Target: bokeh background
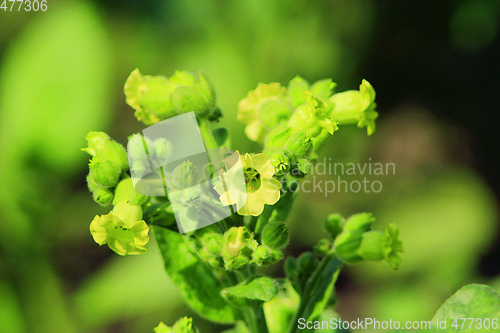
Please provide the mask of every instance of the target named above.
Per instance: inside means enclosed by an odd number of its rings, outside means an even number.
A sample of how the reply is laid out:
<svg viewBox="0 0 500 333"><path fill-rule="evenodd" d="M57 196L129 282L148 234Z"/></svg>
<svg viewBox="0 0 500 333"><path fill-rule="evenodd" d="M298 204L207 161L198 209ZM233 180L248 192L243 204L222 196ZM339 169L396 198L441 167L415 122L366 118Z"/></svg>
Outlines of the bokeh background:
<svg viewBox="0 0 500 333"><path fill-rule="evenodd" d="M498 207L500 180L498 169L500 46L500 0L386 1L353 0L339 1L187 0L165 1L48 0L47 12L0 11L0 332L25 333L150 332L161 321L171 325L180 315L194 316L195 324L204 332L221 332L225 327L208 324L186 306L162 269L161 259L153 241L149 253L135 257L121 257L94 243L87 227L95 214L108 213L93 202L85 184L88 156L79 149L86 145L85 134L92 130L103 130L125 145L127 136L145 128L133 118L133 110L124 103L123 85L129 73L137 67L145 74L170 76L177 68L192 71L204 70L214 83L224 118L219 125L230 128L235 149L245 152L257 152L260 148L243 137L243 125L236 122L237 102L260 82L287 82L298 74L310 81L331 77L338 85L338 91L356 89L363 78L371 82L377 91L379 117L377 132L371 137L357 127L342 127L327 144L321 156L338 163L395 163L397 173L370 179L383 182L381 193L300 193L290 221L292 233L288 255L299 255L327 235L322 229L322 219L334 211L347 216L358 211L372 211L377 218L375 229L397 222L405 247L404 261L396 272L385 263L366 263L346 269L339 278L337 310L345 319L371 317L380 320L429 320L442 302L460 287L471 282L484 283L500 290L500 245ZM275 276L284 276L281 264L267 270ZM361 181L362 175L342 178ZM337 180L335 174L317 178Z"/></svg>

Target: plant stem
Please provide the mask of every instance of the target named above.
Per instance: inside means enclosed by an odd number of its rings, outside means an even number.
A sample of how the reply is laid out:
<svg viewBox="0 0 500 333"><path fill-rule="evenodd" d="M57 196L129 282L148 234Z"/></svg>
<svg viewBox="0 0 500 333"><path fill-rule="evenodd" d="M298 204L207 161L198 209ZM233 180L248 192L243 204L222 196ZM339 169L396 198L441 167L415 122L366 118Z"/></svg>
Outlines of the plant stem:
<svg viewBox="0 0 500 333"><path fill-rule="evenodd" d="M203 119L199 119L200 124L199 129L206 147L206 149L216 149L218 148L212 133L209 128L208 123L206 119L202 118Z"/></svg>
<svg viewBox="0 0 500 333"><path fill-rule="evenodd" d="M296 312L293 319L290 324L289 333L294 333L299 332L298 321L301 318L305 318L305 320L311 320L310 316L312 315L314 308L322 299L318 300L318 297L323 297L318 289L323 288L327 285L329 286L335 282L343 263L340 259L338 259L332 249L323 259L318 267L314 272L307 282L304 290L301 295L301 299L299 307Z"/></svg>

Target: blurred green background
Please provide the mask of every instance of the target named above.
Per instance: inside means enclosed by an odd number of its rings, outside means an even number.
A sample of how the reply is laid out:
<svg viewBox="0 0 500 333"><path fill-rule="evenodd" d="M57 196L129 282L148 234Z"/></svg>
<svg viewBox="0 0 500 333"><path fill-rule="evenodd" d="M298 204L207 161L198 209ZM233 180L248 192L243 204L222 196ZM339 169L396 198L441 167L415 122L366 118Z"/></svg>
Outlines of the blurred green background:
<svg viewBox="0 0 500 333"><path fill-rule="evenodd" d="M244 138L243 125L236 122L237 102L260 82L287 82L298 74L310 81L332 77L340 90L356 89L363 77L376 87L379 114L378 130L370 139L363 130L343 126L326 145L321 156L338 163L395 163L397 173L375 178L384 184L381 193L300 193L290 221L292 237L287 253L294 256L308 249L327 234L321 230L324 216L335 211L347 216L358 211L372 211L377 218L376 229L397 222L405 247L404 260L397 272L384 263L366 263L346 269L339 278L337 311L346 319L370 317L379 320L429 320L442 302L460 287L470 282L486 283L500 291L500 244L498 210L500 179L498 171L498 102L500 2L495 0L421 1L263 1L254 0L100 1L48 0L47 12L0 11L0 332L25 333L150 332L161 321L171 325L181 315L191 315L202 332L219 332L227 327L212 325L192 313L162 269L161 259L153 241L149 253L135 257L121 257L94 243L88 229L93 216L108 212L94 204L85 184L88 156L79 150L86 145L85 134L92 130L103 130L125 145L127 136L144 128L133 116L133 110L124 103L123 85L129 73L137 67L145 74L170 76L177 68L192 71L204 70L214 83L224 118L219 124L231 130L234 149L255 153L261 148ZM284 276L281 264L267 270L275 276ZM316 177L337 181L337 175ZM342 178L361 181L360 175Z"/></svg>

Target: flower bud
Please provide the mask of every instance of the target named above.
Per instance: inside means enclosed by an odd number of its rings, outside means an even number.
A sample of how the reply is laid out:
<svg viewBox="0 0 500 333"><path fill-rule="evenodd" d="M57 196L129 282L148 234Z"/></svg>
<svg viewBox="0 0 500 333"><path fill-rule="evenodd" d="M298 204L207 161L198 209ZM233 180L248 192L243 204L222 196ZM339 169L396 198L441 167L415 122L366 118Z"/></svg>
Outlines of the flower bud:
<svg viewBox="0 0 500 333"><path fill-rule="evenodd" d="M321 132L324 129L331 134L338 129L335 123L331 119L327 117L325 103L307 91L305 92L306 98L306 104L303 104L298 107L288 121L287 126L292 128L292 133L303 131L312 137L318 136Z"/></svg>
<svg viewBox="0 0 500 333"><path fill-rule="evenodd" d="M251 259L252 254L258 245L253 236L245 227L233 227L224 234L223 241L223 256L226 267L229 270L237 269L249 263Z"/></svg>
<svg viewBox="0 0 500 333"><path fill-rule="evenodd" d="M182 189L190 187L196 184L198 180L198 174L196 169L192 162L188 161L184 161L181 165L177 166L173 171L172 177L173 187L178 187L176 188Z"/></svg>
<svg viewBox="0 0 500 333"><path fill-rule="evenodd" d="M296 163L292 164L290 171L290 173L293 177L298 178L302 178L304 177L310 172L311 168L311 164L308 160L304 159L299 159Z"/></svg>
<svg viewBox="0 0 500 333"><path fill-rule="evenodd" d="M308 90L309 90L309 83L304 79L299 76L294 77L289 83L287 90L288 95L290 96L292 100L293 106L295 108L302 104L306 103L306 98L304 92Z"/></svg>
<svg viewBox="0 0 500 333"><path fill-rule="evenodd" d="M142 94L140 98L140 104L142 109L146 112L150 113L160 119L166 119L176 115L174 107L169 97L172 92L177 88L178 85L168 80L164 77L159 76L151 77L149 75L142 85Z"/></svg>
<svg viewBox="0 0 500 333"><path fill-rule="evenodd" d="M133 205L139 205L143 207L149 203L150 197L139 194L134 190L133 182L131 178L126 178L119 183L115 191L115 197L112 204L116 204L121 201L126 201Z"/></svg>
<svg viewBox="0 0 500 333"><path fill-rule="evenodd" d="M375 99L375 91L369 82L365 80L363 80L358 91L352 90L335 94L328 99L330 107L328 109L329 116L339 124L357 124L358 128L366 127L368 135L371 135L375 130L375 120L378 116L378 114L375 110L376 106Z"/></svg>
<svg viewBox="0 0 500 333"><path fill-rule="evenodd" d="M292 155L296 158L307 158L310 154L313 148L313 142L312 138L303 131L299 131L291 136L286 143L285 148L286 149L291 152Z"/></svg>
<svg viewBox="0 0 500 333"><path fill-rule="evenodd" d="M306 274L311 274L318 267L319 263L319 261L317 257L311 252L303 252L299 257L297 261L298 266L301 271Z"/></svg>
<svg viewBox="0 0 500 333"><path fill-rule="evenodd" d="M272 260L272 253L270 249L264 245L259 245L253 253L252 256L253 261L259 266L267 266L271 264Z"/></svg>
<svg viewBox="0 0 500 333"><path fill-rule="evenodd" d="M267 225L264 229L262 233L262 240L264 244L272 249L282 249L288 244L289 240L289 232L287 226L282 222L272 223Z"/></svg>
<svg viewBox="0 0 500 333"><path fill-rule="evenodd" d="M163 166L167 164L170 157L172 156L173 152L172 144L167 139L163 138L159 138L154 141L153 149L154 149L153 165L154 164L158 166Z"/></svg>
<svg viewBox="0 0 500 333"><path fill-rule="evenodd" d="M275 170L275 175L277 176L281 176L285 175L288 171L290 167L290 161L288 157L285 153L283 149L282 149L271 148L264 151L270 158L271 164L274 166Z"/></svg>
<svg viewBox="0 0 500 333"><path fill-rule="evenodd" d="M326 239L320 239L317 245L314 246L314 253L319 256L322 256L328 253L330 250L332 244L331 244L330 240Z"/></svg>
<svg viewBox="0 0 500 333"><path fill-rule="evenodd" d="M363 258L358 252L362 240L363 230L352 230L342 232L335 240L334 245L334 249L337 256L343 261L350 264L355 264L363 260Z"/></svg>
<svg viewBox="0 0 500 333"><path fill-rule="evenodd" d="M334 239L342 232L343 228L343 224L344 218L339 214L331 214L325 219L324 223L324 227L326 230L330 235L332 239Z"/></svg>
<svg viewBox="0 0 500 333"><path fill-rule="evenodd" d="M289 139L292 134L292 128L286 127L286 123L283 122L271 130L268 134L265 141L265 145L266 149L271 148L283 148L286 144L287 140Z"/></svg>
<svg viewBox="0 0 500 333"><path fill-rule="evenodd" d="M118 164L110 160L106 161L102 161L93 157L89 165L90 173L92 176L92 178L97 184L107 188L112 188L116 186L118 182L121 173L121 169Z"/></svg>
<svg viewBox="0 0 500 333"><path fill-rule="evenodd" d="M371 213L359 213L353 215L349 217L346 223L345 222L344 230L358 230L367 231L371 230L371 226L372 224L375 220Z"/></svg>
<svg viewBox="0 0 500 333"><path fill-rule="evenodd" d="M176 83L180 86L171 95L172 102L178 114L194 111L198 117L205 117L211 113L215 106L215 91L211 83L206 75L200 71L197 79L193 74L184 71L177 71L169 80Z"/></svg>
<svg viewBox="0 0 500 333"><path fill-rule="evenodd" d="M330 79L323 79L325 80L320 80L316 82L312 85L310 90L313 95L317 97L321 100L323 101L327 101L330 97L332 93L332 92L337 85L336 83L332 82L332 80Z"/></svg>
<svg viewBox="0 0 500 333"><path fill-rule="evenodd" d="M130 135L127 147L127 151L128 155L132 157L134 160L147 162L149 150L153 145L152 141L148 138L139 134L135 134L131 136Z"/></svg>
<svg viewBox="0 0 500 333"><path fill-rule="evenodd" d="M136 161L132 161L131 168L130 167L131 175L134 178L141 178L146 172L146 166L142 161L134 160Z"/></svg>
<svg viewBox="0 0 500 333"><path fill-rule="evenodd" d="M202 242L206 250L211 254L217 257L222 256L223 236L219 234L215 233L211 233L211 234L206 235L202 238Z"/></svg>
<svg viewBox="0 0 500 333"><path fill-rule="evenodd" d="M113 192L109 189L98 184L93 180L92 175L93 174L89 173L86 178L89 190L92 192L94 201L98 203L103 206L107 206L111 204L113 200Z"/></svg>
<svg viewBox="0 0 500 333"><path fill-rule="evenodd" d="M110 138L106 133L102 132L89 132L86 138L88 141L88 148L83 148L82 150L87 152L91 155L95 157L97 155L97 151L101 151L104 150L104 145L105 141L110 140Z"/></svg>
<svg viewBox="0 0 500 333"><path fill-rule="evenodd" d="M111 204L113 200L113 195L112 191L107 188L100 188L93 192L92 191L93 200L97 203L105 207L111 205Z"/></svg>
<svg viewBox="0 0 500 333"><path fill-rule="evenodd" d="M200 94L194 90L190 88L186 87L178 87L171 95L172 102L174 106L177 113L180 114L187 113L193 111L199 117L203 117L209 114L211 110L209 106Z"/></svg>

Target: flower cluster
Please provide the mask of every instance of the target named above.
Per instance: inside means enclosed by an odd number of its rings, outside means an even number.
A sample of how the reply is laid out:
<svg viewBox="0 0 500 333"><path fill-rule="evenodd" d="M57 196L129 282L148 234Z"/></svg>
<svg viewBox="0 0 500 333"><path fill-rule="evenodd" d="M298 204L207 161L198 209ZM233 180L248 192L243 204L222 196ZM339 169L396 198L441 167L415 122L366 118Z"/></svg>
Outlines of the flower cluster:
<svg viewBox="0 0 500 333"><path fill-rule="evenodd" d="M257 273L257 268L274 264L283 259L283 250L289 244L290 236L286 221L292 207L300 179L307 175L325 141L344 125L355 124L371 135L375 130L376 110L375 89L364 79L358 90L335 93L336 84L327 78L311 84L299 76L292 79L286 87L278 83L260 84L239 102L237 119L244 123L246 137L263 145L261 152L240 154L231 150L229 132L223 128L211 129L209 125L218 121L222 114L216 103L214 88L203 71L196 75L180 70L170 77L142 75L137 68L129 75L124 88L126 101L135 111L135 117L148 126L179 115L196 121L208 155L179 158L176 154L186 148L173 139L139 134L129 136L127 151L104 132L90 132L87 137L88 145L84 150L91 155L87 183L95 201L104 206L114 206L109 213L94 218L90 225L91 235L100 246L106 244L119 255L134 255L146 252L150 228L154 233L168 273L191 307L209 319L226 324L240 321L234 331L255 333L268 332L262 306L266 301L273 313L287 313L288 321L271 323L272 332L283 332L300 318L319 318L325 309L342 264L356 264L364 260L387 261L394 270L399 266L403 250L398 228L392 224L382 231L371 230L374 219L370 213L354 214L346 220L338 214L328 215L323 224L330 237L321 239L311 252L302 253L297 258L289 257L285 263L286 280L280 281ZM153 330L157 333L198 333L190 318L183 317L171 327L161 323ZM168 120L157 126L173 121Z"/></svg>

